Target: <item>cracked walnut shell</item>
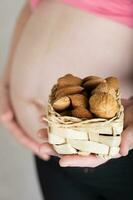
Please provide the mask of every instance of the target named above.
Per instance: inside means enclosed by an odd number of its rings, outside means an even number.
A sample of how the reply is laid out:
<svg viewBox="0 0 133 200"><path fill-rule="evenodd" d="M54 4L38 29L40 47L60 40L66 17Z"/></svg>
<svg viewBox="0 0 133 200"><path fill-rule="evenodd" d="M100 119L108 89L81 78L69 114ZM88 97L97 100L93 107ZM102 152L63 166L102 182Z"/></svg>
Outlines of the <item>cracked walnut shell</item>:
<svg viewBox="0 0 133 200"><path fill-rule="evenodd" d="M110 87L114 88L114 89L116 92L119 88L119 82L117 78L112 76L111 77L107 77L106 79L107 83Z"/></svg>
<svg viewBox="0 0 133 200"><path fill-rule="evenodd" d="M90 107L90 111L96 116L100 118L102 118L109 119L114 117L118 111L119 109L118 104L115 98L111 95L106 93L100 92L98 93L96 93L90 97L89 101Z"/></svg>
<svg viewBox="0 0 133 200"><path fill-rule="evenodd" d="M107 82L103 83L100 83L92 92L92 96L94 93L101 92L107 93L111 95L115 98L116 98L116 90L115 92L114 88L110 87L110 84L109 86Z"/></svg>

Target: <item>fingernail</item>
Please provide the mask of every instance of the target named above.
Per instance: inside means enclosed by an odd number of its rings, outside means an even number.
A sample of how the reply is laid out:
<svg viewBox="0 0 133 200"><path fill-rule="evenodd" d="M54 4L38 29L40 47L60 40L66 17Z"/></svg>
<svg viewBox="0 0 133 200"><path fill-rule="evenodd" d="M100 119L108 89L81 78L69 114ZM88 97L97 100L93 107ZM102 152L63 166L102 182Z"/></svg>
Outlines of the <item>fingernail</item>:
<svg viewBox="0 0 133 200"><path fill-rule="evenodd" d="M46 155L48 156L45 156L45 160L47 161L50 160L50 156Z"/></svg>
<svg viewBox="0 0 133 200"><path fill-rule="evenodd" d="M125 156L129 155L128 154L128 152L126 152L122 155Z"/></svg>
<svg viewBox="0 0 133 200"><path fill-rule="evenodd" d="M68 165L68 163L64 162L59 162L60 166L63 167L67 167Z"/></svg>
<svg viewBox="0 0 133 200"><path fill-rule="evenodd" d="M123 156L127 156L128 154L128 150L124 150L126 151L121 152L122 157Z"/></svg>
<svg viewBox="0 0 133 200"><path fill-rule="evenodd" d="M47 162L50 158L50 156L45 154L46 155L42 154L44 155L40 155L42 159L46 160Z"/></svg>
<svg viewBox="0 0 133 200"><path fill-rule="evenodd" d="M122 155L118 154L113 157L115 158L120 158L121 156Z"/></svg>

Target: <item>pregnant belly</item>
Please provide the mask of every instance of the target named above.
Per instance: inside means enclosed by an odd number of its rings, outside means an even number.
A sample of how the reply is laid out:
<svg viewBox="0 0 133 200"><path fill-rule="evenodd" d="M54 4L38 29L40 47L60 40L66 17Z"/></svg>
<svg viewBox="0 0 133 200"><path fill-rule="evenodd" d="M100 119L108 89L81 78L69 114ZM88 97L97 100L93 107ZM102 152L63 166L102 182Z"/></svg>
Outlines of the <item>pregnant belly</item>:
<svg viewBox="0 0 133 200"><path fill-rule="evenodd" d="M131 95L131 84L129 80L129 76L132 64L132 56L133 48L132 33L130 29L111 21L89 14L68 6L58 3L52 1L48 2L47 1L42 3L31 17L25 28L17 49L12 67L11 82L11 97L16 116L21 126L31 135L36 138L36 131L44 125L38 120L44 111L43 107L45 107L47 103L49 93L52 86L56 81L58 77L68 73L72 73L81 77L91 74L102 76L116 75L120 79L123 97L127 97Z"/></svg>

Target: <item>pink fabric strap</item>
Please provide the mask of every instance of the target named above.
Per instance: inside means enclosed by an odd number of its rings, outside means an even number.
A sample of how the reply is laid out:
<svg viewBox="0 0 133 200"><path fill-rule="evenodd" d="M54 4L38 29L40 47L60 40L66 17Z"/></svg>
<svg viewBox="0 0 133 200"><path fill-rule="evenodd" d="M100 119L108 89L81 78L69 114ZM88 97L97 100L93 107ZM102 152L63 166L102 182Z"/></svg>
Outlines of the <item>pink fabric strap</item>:
<svg viewBox="0 0 133 200"><path fill-rule="evenodd" d="M40 2L40 0L30 0L32 10L33 9L34 10Z"/></svg>
<svg viewBox="0 0 133 200"><path fill-rule="evenodd" d="M59 0L59 1L73 6L86 11L100 15L107 18L111 19L115 21L123 24L129 27L133 28L133 0ZM31 0L31 4L33 9L36 7L41 0Z"/></svg>
<svg viewBox="0 0 133 200"><path fill-rule="evenodd" d="M123 24L133 28L133 0L62 0L63 2L74 6L80 9L86 10L86 11L94 13L111 19L115 21Z"/></svg>

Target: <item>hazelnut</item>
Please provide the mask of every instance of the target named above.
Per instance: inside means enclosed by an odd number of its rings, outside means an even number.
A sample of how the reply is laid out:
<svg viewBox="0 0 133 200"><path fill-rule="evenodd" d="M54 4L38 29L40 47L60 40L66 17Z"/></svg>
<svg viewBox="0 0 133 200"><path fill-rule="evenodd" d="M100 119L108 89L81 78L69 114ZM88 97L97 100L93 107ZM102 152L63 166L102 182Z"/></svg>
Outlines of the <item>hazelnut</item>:
<svg viewBox="0 0 133 200"><path fill-rule="evenodd" d="M68 87L58 89L55 94L55 97L58 98L69 95L74 94L80 93L85 89L83 87L79 86L66 86Z"/></svg>
<svg viewBox="0 0 133 200"><path fill-rule="evenodd" d="M87 107L88 105L88 101L87 97L81 94L73 94L75 95L70 95L69 97L71 101L71 103L74 108L79 107Z"/></svg>
<svg viewBox="0 0 133 200"><path fill-rule="evenodd" d="M53 107L56 111L60 111L64 110L70 106L70 98L66 96L64 97L60 97L62 98L56 99L53 103Z"/></svg>
<svg viewBox="0 0 133 200"><path fill-rule="evenodd" d="M93 117L90 111L83 107L77 107L73 110L72 111L72 115L73 117L82 118L92 119Z"/></svg>
<svg viewBox="0 0 133 200"><path fill-rule="evenodd" d="M101 92L97 92L99 93L96 93L90 97L89 101L90 107L90 111L98 117L102 118L109 119L115 116L118 111L118 104L115 98L111 95L106 93Z"/></svg>
<svg viewBox="0 0 133 200"><path fill-rule="evenodd" d="M107 77L106 80L108 84L110 87L114 88L114 89L116 92L119 88L119 82L117 78L112 76L111 77Z"/></svg>
<svg viewBox="0 0 133 200"><path fill-rule="evenodd" d="M58 88L62 88L68 86L81 85L82 81L82 79L78 77L74 76L71 74L66 74L66 75L58 79Z"/></svg>

